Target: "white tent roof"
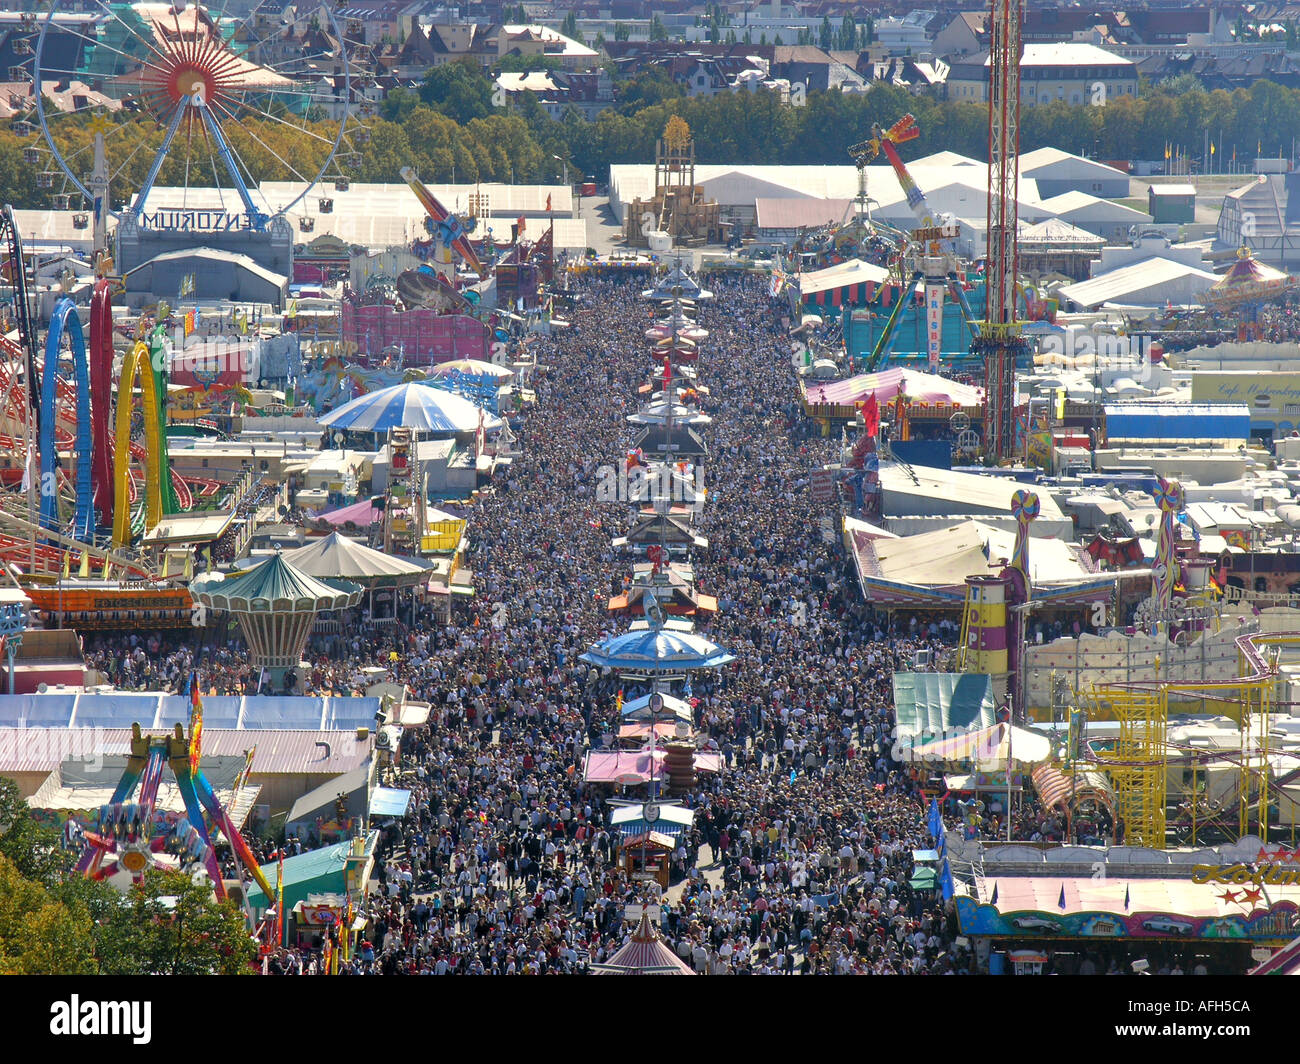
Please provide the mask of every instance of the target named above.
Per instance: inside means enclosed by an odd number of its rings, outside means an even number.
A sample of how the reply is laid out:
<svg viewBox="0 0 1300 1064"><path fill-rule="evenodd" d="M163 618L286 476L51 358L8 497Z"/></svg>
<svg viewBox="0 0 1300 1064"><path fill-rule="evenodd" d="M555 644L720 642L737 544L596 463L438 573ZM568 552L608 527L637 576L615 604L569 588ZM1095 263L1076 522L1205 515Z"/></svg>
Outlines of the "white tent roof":
<svg viewBox="0 0 1300 1064"><path fill-rule="evenodd" d="M359 543L334 531L317 541L285 553L284 558L299 571L321 579L341 579L364 581L382 578L421 577L426 573L426 567L405 559L392 556Z"/></svg>
<svg viewBox="0 0 1300 1064"><path fill-rule="evenodd" d="M993 573L999 568L998 561L1008 562L1014 549L1015 534L975 521L965 521L944 529L895 539L876 539L873 544L880 578L924 586L950 586L961 584L968 576ZM1029 547L1031 579L1036 585L1061 584L1093 577L1080 563L1069 545L1059 540L1033 539Z"/></svg>
<svg viewBox="0 0 1300 1064"><path fill-rule="evenodd" d="M1184 305L1211 288L1220 279L1215 274L1162 257L1153 257L1059 289L1061 297L1090 309L1109 303L1144 306L1160 306L1169 301Z"/></svg>

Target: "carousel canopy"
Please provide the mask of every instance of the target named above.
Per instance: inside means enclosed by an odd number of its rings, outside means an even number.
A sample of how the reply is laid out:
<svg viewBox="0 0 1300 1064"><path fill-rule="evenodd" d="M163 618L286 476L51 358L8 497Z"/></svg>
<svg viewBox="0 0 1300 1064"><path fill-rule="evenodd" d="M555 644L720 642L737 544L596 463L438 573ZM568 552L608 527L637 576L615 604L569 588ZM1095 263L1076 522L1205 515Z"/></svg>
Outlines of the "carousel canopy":
<svg viewBox="0 0 1300 1064"><path fill-rule="evenodd" d="M333 532L319 540L284 554L283 558L299 572L322 579L341 579L355 581L366 585L382 582L390 584L418 582L427 575L427 567L410 560L391 556Z"/></svg>
<svg viewBox="0 0 1300 1064"><path fill-rule="evenodd" d="M667 946L659 939L644 910L640 920L631 938L605 963L592 965L593 973L600 975L695 975L696 973Z"/></svg>
<svg viewBox="0 0 1300 1064"><path fill-rule="evenodd" d="M671 671L689 669L716 668L736 660L734 655L701 635L650 627L645 629L623 633L602 640L580 656L580 660L599 667L631 671Z"/></svg>
<svg viewBox="0 0 1300 1064"><path fill-rule="evenodd" d="M238 614L271 612L288 613L308 613L345 608L356 604L361 599L362 589L354 584L343 582L331 586L295 568L282 555L278 554L235 578L224 579L198 578L191 585L191 592L205 606Z"/></svg>
<svg viewBox="0 0 1300 1064"><path fill-rule="evenodd" d="M1238 258L1219 281L1214 284L1205 296L1207 302L1219 305L1228 305L1251 302L1274 297L1293 287L1293 282L1286 273L1273 268L1255 259L1247 248L1243 247L1238 253Z"/></svg>
<svg viewBox="0 0 1300 1064"><path fill-rule="evenodd" d="M476 431L481 415L486 431L500 430L502 420L489 413L482 412L477 405L458 395L420 382L406 382L357 397L318 419L322 426L353 431L382 432L399 427L442 433L463 433Z"/></svg>
<svg viewBox="0 0 1300 1064"><path fill-rule="evenodd" d="M484 377L491 377L501 381L507 381L515 376L514 371L507 367L482 360L469 358L460 358L439 364L431 370L431 375L437 377L459 372L469 376Z"/></svg>
<svg viewBox="0 0 1300 1064"><path fill-rule="evenodd" d="M892 400L901 393L916 401L971 406L983 404L983 394L980 389L932 374L913 371L900 368L860 375L844 380L808 386L806 390L807 405L849 406L874 394L880 404Z"/></svg>

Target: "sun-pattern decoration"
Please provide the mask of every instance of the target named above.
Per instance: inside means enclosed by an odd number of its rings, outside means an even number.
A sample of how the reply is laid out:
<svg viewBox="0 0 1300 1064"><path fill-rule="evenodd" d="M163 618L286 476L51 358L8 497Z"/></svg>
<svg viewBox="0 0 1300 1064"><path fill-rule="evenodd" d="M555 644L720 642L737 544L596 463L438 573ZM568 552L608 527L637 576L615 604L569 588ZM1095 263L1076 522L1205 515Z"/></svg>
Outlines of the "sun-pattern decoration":
<svg viewBox="0 0 1300 1064"><path fill-rule="evenodd" d="M47 0L49 10L32 42L31 55L18 64L33 84L33 109L13 124L24 139L24 160L59 210L96 200L88 184L98 139L84 136L87 128L102 135L103 159L99 180L107 179L111 194L105 203L126 203L125 211L106 208L112 217L139 216L155 182L163 178L167 192L154 207L235 211L247 215L252 228L262 230L273 217L306 224L312 209L333 199L303 203L311 189L326 179L345 190L347 174L326 175L331 168L360 161L355 149L370 136L350 105L356 73L330 5L321 9L319 28L303 30L234 0L124 4L109 0L86 0L84 6L95 18L81 27L62 24L65 5ZM164 137L142 136L139 116L147 116L164 131ZM139 178L142 150L155 154L144 183ZM191 187L204 192L196 200L189 195Z"/></svg>
<svg viewBox="0 0 1300 1064"><path fill-rule="evenodd" d="M154 820L154 806L148 803L121 802L105 804L99 811L96 831L82 834L82 841L96 855L94 876L124 890L142 883L150 868L204 869L210 849L209 845L187 819L181 819L166 831L157 832Z"/></svg>

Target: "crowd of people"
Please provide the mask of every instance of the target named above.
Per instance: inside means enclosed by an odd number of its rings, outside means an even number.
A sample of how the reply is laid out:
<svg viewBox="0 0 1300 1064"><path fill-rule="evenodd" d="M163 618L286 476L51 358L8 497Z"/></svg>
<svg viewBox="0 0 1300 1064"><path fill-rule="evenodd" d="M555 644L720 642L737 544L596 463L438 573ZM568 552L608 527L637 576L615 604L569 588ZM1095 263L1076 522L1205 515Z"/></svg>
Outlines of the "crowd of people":
<svg viewBox="0 0 1300 1064"><path fill-rule="evenodd" d="M620 867L608 785L583 782L586 753L619 745L618 696L637 689L578 660L594 642L627 628L628 618L608 611L637 558L611 545L628 528L634 507L597 496L603 468L624 460L636 430L625 418L638 408L638 388L662 372L643 336L651 311L634 286L590 274L579 279L571 328L539 341L535 399L516 429L518 457L473 504L469 556L476 596L446 620L440 607L420 605L382 628L349 625L309 646L310 673L299 678L307 693L347 692L361 667L379 665L431 709L428 729L407 732L387 778L413 793L407 816L384 827L363 942L346 968L359 973L579 973L610 959L632 930L624 906L646 900L646 885ZM677 837L657 930L669 947L699 973L962 973L976 967L938 890L913 888L913 851L930 846L919 780L891 758L893 669L910 668L917 651L952 647L953 624L892 622L866 607L835 531L832 511L811 498L810 471L839 455L801 414L783 327L760 279L712 279L716 301L700 305L699 322L711 332L699 364L700 406L713 420L698 430L710 449L703 463L707 499L694 521L709 547L691 555L695 583L719 608L696 618L696 630L736 655L733 664L692 678L691 699L699 745L720 755L722 772L701 774L681 801L694 810L694 824ZM237 644L154 637L91 640L90 661L120 686L178 690L196 666L207 690L240 694L257 685ZM318 962L310 953L277 956L271 971L311 971ZM1026 838L1053 828L1030 806L1017 821ZM288 840L289 852L328 841L311 836ZM269 859L278 842L254 840L255 853ZM995 812L978 829L1002 830Z"/></svg>
<svg viewBox="0 0 1300 1064"><path fill-rule="evenodd" d="M578 660L593 643L628 626L607 609L637 559L611 545L628 527L633 507L596 496L603 468L623 459L632 442L639 387L662 372L643 336L651 311L632 286L590 275L580 279L572 328L539 342L536 399L517 431L520 456L471 513L474 604L447 624L418 611L414 625L350 632L306 679L311 690L350 661L381 664L432 710L428 731L407 734L393 773L414 794L408 816L386 828L371 898L367 942L349 964L357 972L580 972L613 956L632 929L624 907L647 896L620 866L607 785L584 783L585 754L618 745L617 693L631 699L639 690ZM697 617L697 631L734 653L736 661L713 674L695 674L690 692L699 744L720 754L723 772L701 773L683 801L695 812L693 825L678 837L658 926L660 937L695 971L713 973L961 972L973 966L970 955L954 947L955 922L936 891L912 889L912 851L929 845L917 783L891 759L892 671L910 665L916 651L952 644L952 626L891 626L865 606L836 537L822 535L823 510L810 497L810 471L834 455L801 415L780 322L759 279L722 280L698 319L711 333L699 366L700 404L713 422L698 429L710 449L703 462L707 501L695 519L709 546L691 557L697 588L718 598L717 614Z"/></svg>

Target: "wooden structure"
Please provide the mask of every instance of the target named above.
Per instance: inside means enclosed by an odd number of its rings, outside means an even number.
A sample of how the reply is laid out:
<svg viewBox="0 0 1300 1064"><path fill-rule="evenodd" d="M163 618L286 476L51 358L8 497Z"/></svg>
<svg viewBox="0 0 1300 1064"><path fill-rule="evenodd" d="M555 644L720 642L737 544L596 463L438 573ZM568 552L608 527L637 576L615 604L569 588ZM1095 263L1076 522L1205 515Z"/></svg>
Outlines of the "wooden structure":
<svg viewBox="0 0 1300 1064"><path fill-rule="evenodd" d="M649 247L649 233L659 231L666 232L676 245L694 246L724 241L719 203L705 198L704 190L695 181L695 152L689 128L679 116L673 116L667 124L663 138L657 142L655 192L652 200L635 199L627 208L624 224L624 240L629 247Z"/></svg>

